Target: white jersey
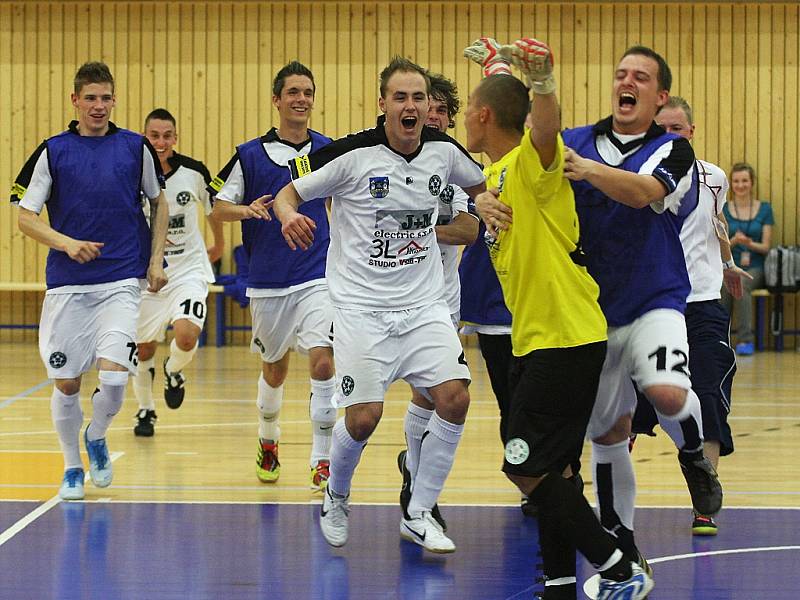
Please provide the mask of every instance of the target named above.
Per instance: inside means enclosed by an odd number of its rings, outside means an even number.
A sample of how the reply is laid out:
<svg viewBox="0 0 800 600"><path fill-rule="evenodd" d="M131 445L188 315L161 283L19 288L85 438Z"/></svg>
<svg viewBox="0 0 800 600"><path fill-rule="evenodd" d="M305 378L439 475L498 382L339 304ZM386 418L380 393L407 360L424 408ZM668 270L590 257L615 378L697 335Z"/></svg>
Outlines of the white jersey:
<svg viewBox="0 0 800 600"><path fill-rule="evenodd" d="M198 211L202 210L204 215L209 215L211 211L210 199L206 187L210 180L210 174L203 163L176 153L168 160L172 170L166 176L166 185L165 194L169 209L169 224L164 255L168 266L165 270L169 280L169 287L187 279L197 279L210 283L215 281L214 273L208 258L205 242L198 221Z"/></svg>
<svg viewBox="0 0 800 600"><path fill-rule="evenodd" d="M713 220L724 208L729 185L724 171L715 165L701 160L696 161L699 178L699 196L697 208L688 215L683 224L680 236L691 286L691 291L686 302L694 302L719 299L723 280L723 270L719 242Z"/></svg>
<svg viewBox="0 0 800 600"><path fill-rule="evenodd" d="M452 315L460 312L460 281L458 273L458 266L459 246L439 242L439 246L443 265L444 291L443 297ZM446 225L450 223L461 213L468 213L477 218L474 214L469 212L469 197L460 187L449 184L442 189L439 195L439 212L437 225Z"/></svg>
<svg viewBox="0 0 800 600"><path fill-rule="evenodd" d="M389 147L384 128L379 126L336 141L318 151L290 163L294 186L302 199L332 196L331 232L326 271L332 304L339 308L379 311L396 311L428 305L440 299L443 293L443 272L435 232L439 208L439 195L447 182L464 187L472 187L485 181L481 168L457 142L445 134L427 128L423 129L420 146L412 155L401 155Z"/></svg>

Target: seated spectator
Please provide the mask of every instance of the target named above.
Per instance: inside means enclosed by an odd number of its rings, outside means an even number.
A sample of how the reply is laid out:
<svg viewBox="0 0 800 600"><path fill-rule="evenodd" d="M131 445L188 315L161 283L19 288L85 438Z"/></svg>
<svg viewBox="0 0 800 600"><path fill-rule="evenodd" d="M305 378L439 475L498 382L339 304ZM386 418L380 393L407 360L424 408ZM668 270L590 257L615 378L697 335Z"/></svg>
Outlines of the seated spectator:
<svg viewBox="0 0 800 600"><path fill-rule="evenodd" d="M722 294L723 303L731 314L735 328L734 332L737 340L736 351L738 355L749 355L753 353L752 307L751 291L764 286L764 261L771 244L772 226L774 222L772 207L768 202L758 200L754 195L755 172L752 166L747 163L742 162L734 165L731 172L732 201L726 204L723 210L728 224L733 257L737 265L748 272L752 276L752 280L743 279L743 295L741 299L734 299L723 287Z"/></svg>

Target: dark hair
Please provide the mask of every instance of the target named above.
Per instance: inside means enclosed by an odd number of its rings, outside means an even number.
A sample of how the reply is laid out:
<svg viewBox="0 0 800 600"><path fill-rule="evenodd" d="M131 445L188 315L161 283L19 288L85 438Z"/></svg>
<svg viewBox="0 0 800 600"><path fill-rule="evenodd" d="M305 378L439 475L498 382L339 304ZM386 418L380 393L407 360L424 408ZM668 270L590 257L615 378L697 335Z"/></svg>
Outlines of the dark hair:
<svg viewBox="0 0 800 600"><path fill-rule="evenodd" d="M665 105L659 108L659 114L663 109L674 108L679 108L685 113L688 122L690 126L693 125L693 112L691 107L685 99L679 96L669 96L668 100Z"/></svg>
<svg viewBox="0 0 800 600"><path fill-rule="evenodd" d="M278 71L273 81L272 92L274 96L280 97L282 91L284 87L286 78L293 75L307 76L311 81L314 94L316 90L313 74L310 69L301 63L295 60L288 63Z"/></svg>
<svg viewBox="0 0 800 600"><path fill-rule="evenodd" d="M114 80L109 68L104 62L87 62L82 65L76 73L74 80L74 93L78 96L84 86L93 83L111 83L112 93L114 92Z"/></svg>
<svg viewBox="0 0 800 600"><path fill-rule="evenodd" d="M397 72L405 72L418 73L423 76L426 86L426 91L430 96L431 90L431 81L428 75L427 70L407 58L395 56L380 74L380 94L382 98L386 98L386 91L388 82L392 75Z"/></svg>
<svg viewBox="0 0 800 600"><path fill-rule="evenodd" d="M638 45L630 48L622 55L622 59L630 55L641 55L652 59L658 64L658 71L657 76L659 87L659 91L663 90L670 91L672 83L672 77L670 68L664 58L659 54L650 48L645 46Z"/></svg>
<svg viewBox="0 0 800 600"><path fill-rule="evenodd" d="M529 109L529 97L528 90L522 82L515 77L503 74L497 74L484 78L473 92L473 96L480 106L489 106L495 116L499 127L505 130L512 130L522 134L524 130L524 125Z"/></svg>
<svg viewBox="0 0 800 600"><path fill-rule="evenodd" d="M731 169L731 176L736 172L745 171L749 173L750 177L752 183L755 184L756 177L754 168L750 164L746 162L739 162L735 163Z"/></svg>
<svg viewBox="0 0 800 600"><path fill-rule="evenodd" d="M173 115L167 110L163 108L156 108L148 114L145 120L145 128L150 120L154 119L167 121L171 122L174 127L176 127L176 121Z"/></svg>
<svg viewBox="0 0 800 600"><path fill-rule="evenodd" d="M460 102L456 85L441 74L428 72L428 76L431 90L429 95L434 99L445 104L447 108L449 122L448 127L452 129L455 125L454 119L460 108Z"/></svg>

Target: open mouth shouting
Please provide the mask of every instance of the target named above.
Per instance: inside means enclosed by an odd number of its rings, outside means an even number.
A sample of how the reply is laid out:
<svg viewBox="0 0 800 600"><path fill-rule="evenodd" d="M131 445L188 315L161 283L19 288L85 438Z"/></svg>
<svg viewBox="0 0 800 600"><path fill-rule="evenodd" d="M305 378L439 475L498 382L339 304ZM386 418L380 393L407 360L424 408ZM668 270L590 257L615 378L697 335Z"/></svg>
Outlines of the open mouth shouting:
<svg viewBox="0 0 800 600"><path fill-rule="evenodd" d="M635 107L637 103L637 99L633 93L629 92L620 92L618 99L618 105L621 112L628 112L632 111Z"/></svg>
<svg viewBox="0 0 800 600"><path fill-rule="evenodd" d="M407 133L414 133L416 130L418 119L416 116L409 116L401 117L401 121L402 130Z"/></svg>

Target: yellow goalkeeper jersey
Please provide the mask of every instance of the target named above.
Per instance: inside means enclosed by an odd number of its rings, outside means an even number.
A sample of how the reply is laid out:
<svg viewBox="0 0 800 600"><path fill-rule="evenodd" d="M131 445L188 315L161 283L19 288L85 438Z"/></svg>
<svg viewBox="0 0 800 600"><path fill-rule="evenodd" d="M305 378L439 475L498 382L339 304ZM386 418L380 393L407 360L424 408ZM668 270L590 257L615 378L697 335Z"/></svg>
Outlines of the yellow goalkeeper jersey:
<svg viewBox="0 0 800 600"><path fill-rule="evenodd" d="M490 248L490 255L503 290L505 301L512 315L512 347L514 356L522 356L539 349L574 347L607 339L607 325L598 303L599 288L580 261L577 245L579 238L579 227L572 188L563 175L564 143L559 134L555 161L549 170L544 169L527 130L519 145L485 170L487 187L500 188L500 200L513 209L513 222L509 229L501 232Z"/></svg>

